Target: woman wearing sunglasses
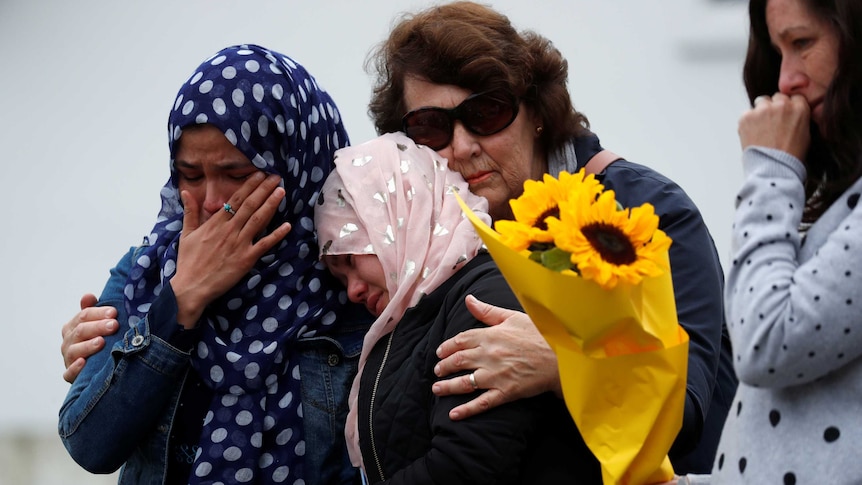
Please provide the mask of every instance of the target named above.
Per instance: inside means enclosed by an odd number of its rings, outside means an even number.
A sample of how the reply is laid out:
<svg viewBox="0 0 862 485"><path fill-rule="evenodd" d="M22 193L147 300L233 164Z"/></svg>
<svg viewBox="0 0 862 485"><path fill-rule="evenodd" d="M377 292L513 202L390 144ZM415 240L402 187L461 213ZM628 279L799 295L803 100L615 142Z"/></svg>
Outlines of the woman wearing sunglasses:
<svg viewBox="0 0 862 485"><path fill-rule="evenodd" d="M604 186L615 191L621 205L631 207L650 202L660 216L660 228L674 240L670 253L678 320L691 336L684 421L670 455L677 472L709 472L720 432L736 387L722 304L723 273L713 241L696 206L678 185L652 169L624 160L603 149L584 115L574 109L567 88L567 63L548 40L532 32L517 32L506 17L485 6L465 1L433 7L402 19L372 55L378 78L369 109L379 133L402 130L417 143L429 146L448 160L448 166L462 174L472 192L489 200L489 214L495 219L511 217L508 201L522 194L524 181L540 178L545 173L575 172L590 162L614 163L596 171ZM467 302L492 327L465 331L438 347L437 377L445 378L433 384L433 392L439 397L485 390L480 395L449 412L452 420L464 419L513 400L549 392L561 393L555 356L525 314L496 308L479 302ZM582 462L585 470L598 465L587 450L581 455L568 458Z"/></svg>

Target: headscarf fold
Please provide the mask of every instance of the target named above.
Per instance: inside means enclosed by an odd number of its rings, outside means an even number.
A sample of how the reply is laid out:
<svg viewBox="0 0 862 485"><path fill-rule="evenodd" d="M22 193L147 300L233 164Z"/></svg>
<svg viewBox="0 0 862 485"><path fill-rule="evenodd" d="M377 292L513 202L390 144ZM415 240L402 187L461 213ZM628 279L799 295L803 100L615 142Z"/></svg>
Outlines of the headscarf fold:
<svg viewBox="0 0 862 485"><path fill-rule="evenodd" d="M482 244L471 223L466 218L453 194L457 192L474 212L489 225L488 204L484 198L473 195L461 175L448 169L446 160L425 146L418 146L402 133L391 133L360 145L339 150L336 154L335 168L325 183L315 215L322 256L342 254L376 254L383 268L390 300L388 305L371 326L365 337L360 358L359 371L353 383L349 399L350 406L345 433L352 463L361 467L357 428L357 402L360 378L368 353L380 338L393 330L407 309L417 304L421 297L433 291L476 255Z"/></svg>
<svg viewBox="0 0 862 485"><path fill-rule="evenodd" d="M280 175L286 194L267 231L289 220L293 228L283 241L261 258L244 278L206 308L198 324L203 335L192 353L192 367L214 392L205 421L189 483L292 483L301 478L304 447L298 361L292 346L297 339L323 331L335 323L347 297L319 260L313 225L313 208L326 175L331 171L334 151L349 144L336 104L303 67L285 55L253 44L225 48L201 64L179 91L170 113L168 128L172 175L161 191L162 205L156 225L145 239L146 248L134 264L124 291L130 326L146 316L150 304L174 274L183 217L173 160L184 128L202 124L214 125L261 171Z"/></svg>

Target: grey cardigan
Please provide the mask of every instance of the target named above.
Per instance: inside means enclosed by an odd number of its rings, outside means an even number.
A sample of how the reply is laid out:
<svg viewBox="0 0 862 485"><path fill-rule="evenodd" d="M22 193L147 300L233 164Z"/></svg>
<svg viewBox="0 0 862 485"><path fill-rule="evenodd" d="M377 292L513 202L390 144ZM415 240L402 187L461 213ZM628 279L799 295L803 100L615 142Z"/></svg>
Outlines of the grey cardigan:
<svg viewBox="0 0 862 485"><path fill-rule="evenodd" d="M734 365L740 384L723 432L713 470L712 483L839 484L862 483L862 358L862 205L857 204L862 190L862 178L846 191L802 236L798 231L805 200L803 186L806 173L804 164L791 155L777 150L751 146L742 155L746 180L737 197L733 237L733 263L729 271L725 301L734 354Z"/></svg>

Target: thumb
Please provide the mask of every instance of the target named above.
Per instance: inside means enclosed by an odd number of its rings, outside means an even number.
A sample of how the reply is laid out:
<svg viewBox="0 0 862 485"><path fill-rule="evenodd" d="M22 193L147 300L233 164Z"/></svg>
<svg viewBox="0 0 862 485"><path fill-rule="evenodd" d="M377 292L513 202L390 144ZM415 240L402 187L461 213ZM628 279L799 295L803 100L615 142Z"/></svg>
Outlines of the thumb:
<svg viewBox="0 0 862 485"><path fill-rule="evenodd" d="M81 297L80 302L80 309L83 310L95 306L97 303L97 298L94 294L88 293Z"/></svg>
<svg viewBox="0 0 862 485"><path fill-rule="evenodd" d="M182 191L180 195L183 205L184 210L183 221L183 235L186 235L198 228L200 225L200 215L199 208L195 199L189 195L187 191Z"/></svg>
<svg viewBox="0 0 862 485"><path fill-rule="evenodd" d="M472 295L466 295L465 302L467 308L470 312L477 320L481 321L487 325L492 326L502 323L509 317L517 312L507 309L491 305L481 301Z"/></svg>

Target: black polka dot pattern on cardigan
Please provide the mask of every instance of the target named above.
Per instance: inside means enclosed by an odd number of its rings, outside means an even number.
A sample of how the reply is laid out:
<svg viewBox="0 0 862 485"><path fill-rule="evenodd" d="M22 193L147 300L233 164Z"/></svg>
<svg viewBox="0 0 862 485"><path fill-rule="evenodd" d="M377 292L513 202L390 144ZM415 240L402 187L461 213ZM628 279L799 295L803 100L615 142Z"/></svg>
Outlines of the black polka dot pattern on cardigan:
<svg viewBox="0 0 862 485"><path fill-rule="evenodd" d="M827 443L831 443L837 441L840 436L840 430L836 427L830 427L825 430L823 435L824 439Z"/></svg>
<svg viewBox="0 0 862 485"><path fill-rule="evenodd" d="M779 424L781 417L780 412L776 410L773 409L769 414L769 420L772 426L775 427Z"/></svg>

